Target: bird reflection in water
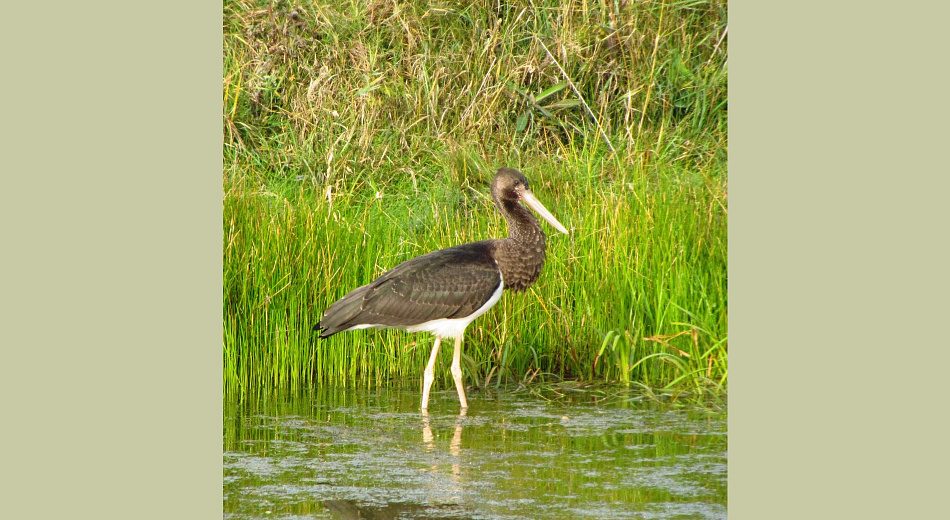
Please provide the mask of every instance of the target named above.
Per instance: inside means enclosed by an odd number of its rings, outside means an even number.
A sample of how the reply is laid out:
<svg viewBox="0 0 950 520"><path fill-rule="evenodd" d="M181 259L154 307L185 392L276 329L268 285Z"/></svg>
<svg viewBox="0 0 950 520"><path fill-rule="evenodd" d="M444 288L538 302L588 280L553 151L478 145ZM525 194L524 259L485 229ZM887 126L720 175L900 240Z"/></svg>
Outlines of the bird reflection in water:
<svg viewBox="0 0 950 520"><path fill-rule="evenodd" d="M463 424L464 419L467 413L467 409L461 409L458 417L456 421L453 437L450 443L449 450L450 454L457 458L460 455L461 449L461 443ZM423 441L430 452L435 449L434 437L431 426L430 418L428 412L424 410L422 414L423 432ZM457 468L457 460L455 465Z"/></svg>

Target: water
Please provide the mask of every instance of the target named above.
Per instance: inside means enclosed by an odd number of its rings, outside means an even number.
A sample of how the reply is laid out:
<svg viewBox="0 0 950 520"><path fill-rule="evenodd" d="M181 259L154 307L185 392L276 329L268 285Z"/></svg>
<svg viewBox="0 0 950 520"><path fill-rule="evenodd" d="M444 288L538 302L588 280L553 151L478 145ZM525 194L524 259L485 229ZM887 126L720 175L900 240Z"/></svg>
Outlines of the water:
<svg viewBox="0 0 950 520"><path fill-rule="evenodd" d="M420 389L326 389L292 397L226 400L224 432L224 513L230 519L394 519L398 518L457 519L726 519L727 445L725 411L658 404L618 390L575 391L565 386L542 391L470 392L468 413L460 415L455 389L433 393L428 416L418 411Z"/></svg>

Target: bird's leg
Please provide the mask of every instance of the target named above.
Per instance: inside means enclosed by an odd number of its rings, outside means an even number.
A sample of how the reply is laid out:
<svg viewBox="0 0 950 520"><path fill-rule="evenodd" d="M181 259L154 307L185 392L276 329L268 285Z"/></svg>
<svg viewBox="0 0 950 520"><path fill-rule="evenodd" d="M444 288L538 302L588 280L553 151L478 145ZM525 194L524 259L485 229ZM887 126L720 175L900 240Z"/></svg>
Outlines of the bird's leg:
<svg viewBox="0 0 950 520"><path fill-rule="evenodd" d="M460 333L455 339L455 344L451 369L458 393L462 411L467 408L467 403L462 380L462 373L460 360L462 347L462 336Z"/></svg>
<svg viewBox="0 0 950 520"><path fill-rule="evenodd" d="M424 372L423 389L421 407L422 410L426 412L430 390L434 380L434 366L440 346L441 336L436 335L435 342L433 346L427 366Z"/></svg>

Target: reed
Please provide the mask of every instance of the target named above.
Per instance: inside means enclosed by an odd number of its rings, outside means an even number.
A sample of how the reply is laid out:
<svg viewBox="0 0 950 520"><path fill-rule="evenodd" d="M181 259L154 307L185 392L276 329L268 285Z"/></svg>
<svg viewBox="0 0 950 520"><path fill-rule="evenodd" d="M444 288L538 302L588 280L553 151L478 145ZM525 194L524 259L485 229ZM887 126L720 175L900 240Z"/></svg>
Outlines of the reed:
<svg viewBox="0 0 950 520"><path fill-rule="evenodd" d="M332 301L406 259L439 248L507 234L486 193L494 168L507 165L524 171L540 199L573 233L568 237L550 233L548 261L539 282L525 293L505 295L497 306L470 326L465 336L465 381L484 385L557 379L605 380L701 392L725 390L727 381L726 19L724 3L476 2L461 5L378 1L329 4L233 1L224 5L224 344L225 388L228 392L321 385L386 384L420 379L432 340L424 334L359 330L316 342L309 331ZM448 348L436 376L448 381Z"/></svg>

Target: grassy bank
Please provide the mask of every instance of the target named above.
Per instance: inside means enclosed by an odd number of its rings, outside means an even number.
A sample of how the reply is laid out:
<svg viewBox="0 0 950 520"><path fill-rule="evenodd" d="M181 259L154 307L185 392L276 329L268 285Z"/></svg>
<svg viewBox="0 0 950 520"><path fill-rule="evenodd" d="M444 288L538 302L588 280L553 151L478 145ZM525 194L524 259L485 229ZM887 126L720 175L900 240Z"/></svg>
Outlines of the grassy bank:
<svg viewBox="0 0 950 520"><path fill-rule="evenodd" d="M661 4L476 2L468 5L376 1L331 4L225 3L224 154L224 343L225 387L229 391L322 384L370 384L419 378L431 345L430 337L391 331L357 331L316 343L309 331L329 303L402 261L434 249L507 234L487 195L487 184L498 165L518 168L528 176L538 197L573 233L550 237L547 264L539 282L526 293L505 295L498 305L468 328L463 366L469 382L484 384L556 377L607 380L691 389L722 389L727 378L726 219L726 25L724 4L704 2ZM449 348L436 375L448 379Z"/></svg>

